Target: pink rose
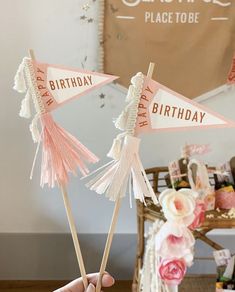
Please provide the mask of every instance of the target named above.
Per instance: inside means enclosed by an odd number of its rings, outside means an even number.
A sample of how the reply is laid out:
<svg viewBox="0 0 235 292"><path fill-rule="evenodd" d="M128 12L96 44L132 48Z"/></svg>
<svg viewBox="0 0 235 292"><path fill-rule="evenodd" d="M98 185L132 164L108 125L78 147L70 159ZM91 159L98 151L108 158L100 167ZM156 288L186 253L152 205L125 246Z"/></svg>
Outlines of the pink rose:
<svg viewBox="0 0 235 292"><path fill-rule="evenodd" d="M182 259L174 259L168 260L170 259L164 259L166 260L162 260L159 267L159 274L161 278L165 283L166 284L171 286L175 286L179 285L182 281L186 273L186 264L184 260Z"/></svg>
<svg viewBox="0 0 235 292"><path fill-rule="evenodd" d="M193 222L192 223L189 227L189 229L194 230L202 225L205 219L205 215L206 207L204 202L199 200L196 202L196 206L194 212L195 217Z"/></svg>

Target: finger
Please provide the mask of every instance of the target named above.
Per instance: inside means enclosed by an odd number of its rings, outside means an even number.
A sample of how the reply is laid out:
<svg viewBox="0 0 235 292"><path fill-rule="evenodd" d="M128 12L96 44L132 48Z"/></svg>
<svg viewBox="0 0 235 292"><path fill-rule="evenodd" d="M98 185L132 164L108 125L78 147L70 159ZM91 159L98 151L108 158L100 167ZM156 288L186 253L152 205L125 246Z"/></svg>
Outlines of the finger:
<svg viewBox="0 0 235 292"><path fill-rule="evenodd" d="M55 292L77 292L84 291L84 285L82 279L83 278L78 278L58 290L54 291ZM105 287L111 287L114 283L115 281L113 277L107 273L105 271L105 273L102 279L102 286ZM87 275L88 282L93 284L94 285L98 284L97 283L99 274L98 273L95 273Z"/></svg>
<svg viewBox="0 0 235 292"><path fill-rule="evenodd" d="M86 292L95 292L95 286L93 284L89 284L88 288L87 288Z"/></svg>
<svg viewBox="0 0 235 292"><path fill-rule="evenodd" d="M78 278L69 283L60 290L62 292L77 292L84 291L84 285L82 279L83 278ZM94 273L92 274L87 275L87 278L88 282L94 284L92 285L96 285L97 280L94 279L98 279L98 273Z"/></svg>
<svg viewBox="0 0 235 292"><path fill-rule="evenodd" d="M84 291L84 286L83 282L81 278L77 278L79 279L76 279L69 283L65 286L61 288L59 290L53 291L56 292L80 292Z"/></svg>
<svg viewBox="0 0 235 292"><path fill-rule="evenodd" d="M115 281L113 277L109 274L106 272L105 272L102 278L102 287L110 287L114 285ZM96 287L96 285L98 281L99 274L97 272L96 274L92 274L88 275L88 279L90 283L94 284Z"/></svg>

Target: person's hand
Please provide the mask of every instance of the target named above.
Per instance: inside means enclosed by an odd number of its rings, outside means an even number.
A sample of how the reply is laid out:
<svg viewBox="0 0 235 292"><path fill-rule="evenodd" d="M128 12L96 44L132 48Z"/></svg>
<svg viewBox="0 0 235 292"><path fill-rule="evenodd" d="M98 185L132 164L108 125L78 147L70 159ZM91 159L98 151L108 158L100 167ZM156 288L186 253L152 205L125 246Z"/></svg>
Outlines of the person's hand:
<svg viewBox="0 0 235 292"><path fill-rule="evenodd" d="M94 292L95 292L95 287L97 283L99 274L97 273L93 274L86 275L89 283L88 288L84 291L84 287L83 283L82 278L79 278L71 282L65 286L53 292ZM102 287L112 287L115 281L113 277L107 273L106 272L103 276L102 281Z"/></svg>

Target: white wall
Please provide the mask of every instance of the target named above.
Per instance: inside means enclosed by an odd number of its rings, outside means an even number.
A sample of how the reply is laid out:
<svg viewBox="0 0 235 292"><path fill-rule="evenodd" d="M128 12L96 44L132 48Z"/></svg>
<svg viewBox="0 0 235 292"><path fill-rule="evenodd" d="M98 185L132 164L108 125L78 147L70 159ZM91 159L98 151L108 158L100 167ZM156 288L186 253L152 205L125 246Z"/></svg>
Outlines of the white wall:
<svg viewBox="0 0 235 292"><path fill-rule="evenodd" d="M85 24L79 19L84 12L82 5L93 1L73 0L37 0L1 0L0 17L1 21L0 32L0 69L1 73L0 84L2 105L0 109L0 182L1 187L0 196L0 232L41 233L54 233L67 232L68 228L61 196L58 190L40 189L39 184L39 161L37 164L34 178L30 182L29 175L36 146L32 142L28 128L29 122L18 117L22 96L12 90L13 78L18 65L27 52L27 48L34 48L37 57L42 61L61 64L69 66L80 67L84 57L88 55L87 69L95 69L97 62L97 23L91 24ZM124 104L124 94L109 85L102 89L72 102L55 112L55 119L63 126L76 136L89 148L102 158L102 162L98 166L107 160L105 156L116 133L111 119L118 115ZM142 137L141 156L145 167L164 165L179 155L180 146L186 142L191 143L211 143L213 151L204 158L210 164L224 161L235 154L235 129L223 129L188 132L164 133ZM71 178L69 189L70 196L79 231L83 233L103 233L107 232L114 204L86 189L83 182L76 178ZM234 119L235 91L218 95L203 103L229 118ZM118 233L135 233L135 209L129 210L128 197L123 203L117 229ZM101 109L98 96L100 92L104 92L107 96L105 108ZM97 20L97 2L86 12Z"/></svg>

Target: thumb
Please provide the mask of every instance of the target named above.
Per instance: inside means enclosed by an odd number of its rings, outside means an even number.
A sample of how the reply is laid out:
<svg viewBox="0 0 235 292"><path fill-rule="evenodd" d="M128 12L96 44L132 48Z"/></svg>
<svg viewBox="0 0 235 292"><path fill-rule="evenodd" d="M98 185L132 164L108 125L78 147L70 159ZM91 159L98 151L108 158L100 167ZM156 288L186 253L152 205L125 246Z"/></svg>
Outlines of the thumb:
<svg viewBox="0 0 235 292"><path fill-rule="evenodd" d="M95 292L95 286L93 284L89 284L88 288L87 288L86 292Z"/></svg>

